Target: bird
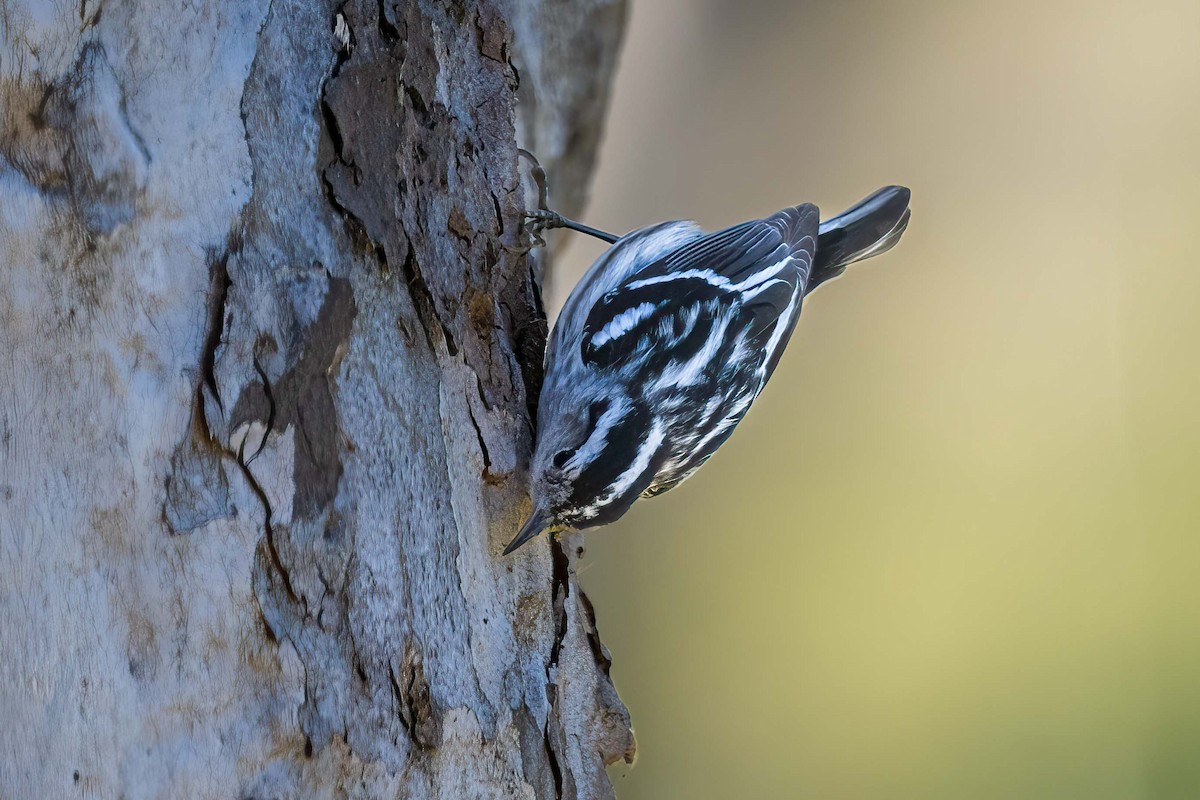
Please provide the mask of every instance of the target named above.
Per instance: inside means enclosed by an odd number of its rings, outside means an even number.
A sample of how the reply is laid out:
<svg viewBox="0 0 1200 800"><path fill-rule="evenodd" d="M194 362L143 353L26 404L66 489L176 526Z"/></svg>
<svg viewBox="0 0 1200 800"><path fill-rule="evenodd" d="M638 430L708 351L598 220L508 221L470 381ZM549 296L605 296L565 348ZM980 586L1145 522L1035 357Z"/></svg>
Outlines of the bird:
<svg viewBox="0 0 1200 800"><path fill-rule="evenodd" d="M529 212L533 237L545 228L570 228L611 243L571 291L549 335L529 476L532 512L503 552L507 555L540 534L581 530L611 523L625 514L638 498L661 496L693 475L732 434L772 375L796 325L804 298L819 286L843 273L849 264L884 253L897 243L911 219L909 188L885 186L842 213L821 223L818 208L809 202L708 234L692 221L665 221L618 236L577 223L545 208L544 175L537 166L542 208Z"/></svg>

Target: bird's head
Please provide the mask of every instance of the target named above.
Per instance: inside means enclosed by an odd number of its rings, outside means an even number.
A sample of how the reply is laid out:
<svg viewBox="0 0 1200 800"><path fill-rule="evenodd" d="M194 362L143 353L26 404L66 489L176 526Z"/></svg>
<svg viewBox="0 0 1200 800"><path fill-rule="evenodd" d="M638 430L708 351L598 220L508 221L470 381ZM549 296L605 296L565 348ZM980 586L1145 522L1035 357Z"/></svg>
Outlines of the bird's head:
<svg viewBox="0 0 1200 800"><path fill-rule="evenodd" d="M598 399L581 408L557 401L555 391L544 392L539 409L537 440L530 467L531 515L505 550L506 555L541 533L582 529L608 523L625 512L632 501L614 495L609 489L615 475L609 474L620 467L620 460L613 458L633 414L633 403L627 398Z"/></svg>

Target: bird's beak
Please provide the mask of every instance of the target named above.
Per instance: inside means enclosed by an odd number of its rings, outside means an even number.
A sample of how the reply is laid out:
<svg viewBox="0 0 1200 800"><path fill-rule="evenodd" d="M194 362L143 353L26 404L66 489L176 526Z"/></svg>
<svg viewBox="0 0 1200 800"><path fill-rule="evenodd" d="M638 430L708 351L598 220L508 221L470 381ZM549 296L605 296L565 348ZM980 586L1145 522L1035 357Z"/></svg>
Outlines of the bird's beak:
<svg viewBox="0 0 1200 800"><path fill-rule="evenodd" d="M536 507L533 512L523 525L517 534L504 550L502 555L508 555L550 527L552 520L550 515L542 509Z"/></svg>

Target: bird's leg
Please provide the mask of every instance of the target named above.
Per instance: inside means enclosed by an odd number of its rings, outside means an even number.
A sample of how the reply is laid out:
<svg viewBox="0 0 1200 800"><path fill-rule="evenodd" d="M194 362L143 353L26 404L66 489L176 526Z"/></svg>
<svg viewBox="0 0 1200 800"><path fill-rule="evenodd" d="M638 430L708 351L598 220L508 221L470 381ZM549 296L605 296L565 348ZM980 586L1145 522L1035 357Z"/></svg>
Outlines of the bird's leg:
<svg viewBox="0 0 1200 800"><path fill-rule="evenodd" d="M545 170L530 152L522 148L517 152L532 163L531 174L538 189L538 206L536 210L526 212L526 229L535 243L542 246L546 243L540 235L542 231L549 229L566 228L598 238L610 244L614 243L619 237L569 219L548 208L548 185Z"/></svg>
<svg viewBox="0 0 1200 800"><path fill-rule="evenodd" d="M565 228L589 235L602 240L610 244L616 242L619 237L613 234L599 230L567 218L556 212L546 209L539 209L526 212L527 228L538 241L542 238L538 235L545 229Z"/></svg>

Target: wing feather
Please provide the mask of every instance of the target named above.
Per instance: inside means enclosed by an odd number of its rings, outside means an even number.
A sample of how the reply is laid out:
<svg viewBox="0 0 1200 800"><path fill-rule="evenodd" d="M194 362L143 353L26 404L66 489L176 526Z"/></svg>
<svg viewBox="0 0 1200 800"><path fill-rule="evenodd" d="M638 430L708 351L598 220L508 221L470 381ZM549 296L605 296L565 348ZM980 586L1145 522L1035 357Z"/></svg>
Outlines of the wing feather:
<svg viewBox="0 0 1200 800"><path fill-rule="evenodd" d="M766 219L751 221L695 239L634 273L603 295L590 311L583 330L581 352L584 362L600 369L613 369L634 362L659 370L670 360L685 360L696 353L717 325L730 321L744 326L755 340L766 341L784 314L799 308L796 298L808 280L816 245L819 217L816 207L808 204L786 209Z"/></svg>

